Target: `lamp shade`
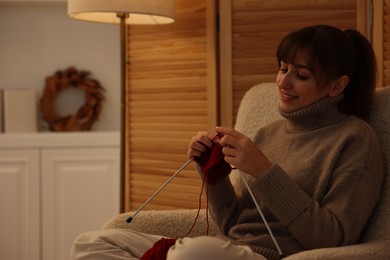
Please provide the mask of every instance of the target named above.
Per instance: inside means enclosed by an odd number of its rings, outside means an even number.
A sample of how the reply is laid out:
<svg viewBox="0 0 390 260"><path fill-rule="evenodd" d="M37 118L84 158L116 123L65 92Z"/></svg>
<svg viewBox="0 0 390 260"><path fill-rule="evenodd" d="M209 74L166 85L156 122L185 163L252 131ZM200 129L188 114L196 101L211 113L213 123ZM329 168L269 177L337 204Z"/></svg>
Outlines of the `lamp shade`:
<svg viewBox="0 0 390 260"><path fill-rule="evenodd" d="M131 24L161 24L172 23L175 18L175 0L68 0L68 15L75 19L94 22L111 23L120 23L120 20L117 16L117 14L128 14L128 18L126 19L126 23Z"/></svg>

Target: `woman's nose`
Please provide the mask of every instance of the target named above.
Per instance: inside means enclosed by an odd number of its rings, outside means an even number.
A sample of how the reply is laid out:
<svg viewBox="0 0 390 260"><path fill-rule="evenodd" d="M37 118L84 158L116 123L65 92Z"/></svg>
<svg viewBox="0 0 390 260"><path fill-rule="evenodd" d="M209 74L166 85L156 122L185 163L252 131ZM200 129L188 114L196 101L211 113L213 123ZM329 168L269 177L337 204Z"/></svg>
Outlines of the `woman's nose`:
<svg viewBox="0 0 390 260"><path fill-rule="evenodd" d="M291 87L291 82L290 75L287 73L285 74L278 75L276 82L280 90L281 89L290 89Z"/></svg>

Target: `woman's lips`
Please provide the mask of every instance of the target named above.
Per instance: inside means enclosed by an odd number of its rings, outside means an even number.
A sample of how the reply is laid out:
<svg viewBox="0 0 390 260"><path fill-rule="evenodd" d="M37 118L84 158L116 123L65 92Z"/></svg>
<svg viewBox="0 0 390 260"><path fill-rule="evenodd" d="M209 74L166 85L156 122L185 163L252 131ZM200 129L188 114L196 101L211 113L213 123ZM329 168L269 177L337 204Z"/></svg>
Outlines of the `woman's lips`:
<svg viewBox="0 0 390 260"><path fill-rule="evenodd" d="M280 95L282 100L286 102L288 102L298 99L298 96L296 96L289 94L285 93L281 93Z"/></svg>

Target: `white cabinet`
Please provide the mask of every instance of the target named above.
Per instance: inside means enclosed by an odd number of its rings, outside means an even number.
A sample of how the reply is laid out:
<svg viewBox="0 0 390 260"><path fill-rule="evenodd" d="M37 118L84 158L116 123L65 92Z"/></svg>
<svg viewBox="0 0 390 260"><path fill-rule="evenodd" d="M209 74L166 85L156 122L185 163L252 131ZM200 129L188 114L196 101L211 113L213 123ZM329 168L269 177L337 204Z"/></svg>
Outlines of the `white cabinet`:
<svg viewBox="0 0 390 260"><path fill-rule="evenodd" d="M0 259L11 260L68 260L70 248L75 237L83 232L100 228L105 221L120 212L119 136L118 132L95 133L88 133L14 134L0 135L0 205L1 209L0 222Z"/></svg>
<svg viewBox="0 0 390 260"><path fill-rule="evenodd" d="M0 150L0 252L0 258L6 260L38 260L40 253L39 246L40 235L39 230L40 226L39 217L39 154L37 150L26 150L21 151L11 150L10 151Z"/></svg>
<svg viewBox="0 0 390 260"><path fill-rule="evenodd" d="M54 2L54 3L58 2L65 3L68 1L66 0L0 0L0 3L19 3L23 4L30 3L49 3Z"/></svg>

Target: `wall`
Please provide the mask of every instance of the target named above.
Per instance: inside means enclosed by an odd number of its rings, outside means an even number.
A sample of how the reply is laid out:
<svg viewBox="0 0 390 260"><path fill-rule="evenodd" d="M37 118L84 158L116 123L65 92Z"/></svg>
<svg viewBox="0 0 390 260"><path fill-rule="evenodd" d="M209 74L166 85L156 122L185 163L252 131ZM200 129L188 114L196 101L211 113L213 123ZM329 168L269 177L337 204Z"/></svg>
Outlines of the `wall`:
<svg viewBox="0 0 390 260"><path fill-rule="evenodd" d="M99 81L105 89L106 100L100 117L93 127L93 131L119 131L120 113L119 105L120 101L119 93L120 83L119 38L119 25L91 23L74 20L67 16L67 1L50 0L45 2L29 1L0 1L0 89L9 88L31 88L37 91L38 98L40 97L45 85L44 79L58 70L63 70L70 66L74 66L79 70L86 70L92 72L91 77ZM56 111L62 115L73 113L83 104L83 92L68 90L57 96Z"/></svg>

